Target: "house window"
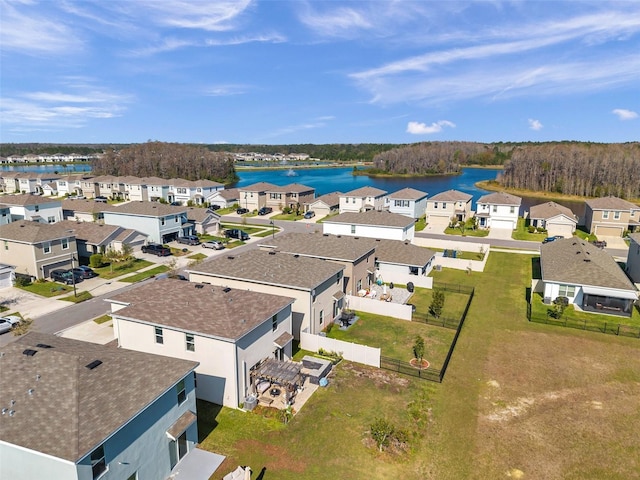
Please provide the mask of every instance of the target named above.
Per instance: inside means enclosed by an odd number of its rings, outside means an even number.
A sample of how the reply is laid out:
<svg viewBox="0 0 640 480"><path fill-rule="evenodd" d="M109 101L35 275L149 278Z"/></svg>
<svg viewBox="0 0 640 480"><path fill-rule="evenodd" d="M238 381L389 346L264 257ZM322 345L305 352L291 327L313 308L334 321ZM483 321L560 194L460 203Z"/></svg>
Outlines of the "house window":
<svg viewBox="0 0 640 480"><path fill-rule="evenodd" d="M163 344L163 329L159 327L155 327L155 342L158 344Z"/></svg>
<svg viewBox="0 0 640 480"><path fill-rule="evenodd" d="M176 215L175 218L175 219L176 224L179 220L179 216Z"/></svg>
<svg viewBox="0 0 640 480"><path fill-rule="evenodd" d="M9 249L9 245L7 240L4 240L4 249L7 250Z"/></svg>
<svg viewBox="0 0 640 480"><path fill-rule="evenodd" d="M334 300L333 305L333 314L334 318L338 316L339 308L338 302Z"/></svg>
<svg viewBox="0 0 640 480"><path fill-rule="evenodd" d="M619 211L615 211L614 214L614 219L619 220L621 216L621 212Z"/></svg>
<svg viewBox="0 0 640 480"><path fill-rule="evenodd" d="M162 218L161 221L161 225L163 225L164 227L165 223L165 218Z"/></svg>
<svg viewBox="0 0 640 480"><path fill-rule="evenodd" d="M35 205L35 212L39 212L39 206L37 205Z"/></svg>
<svg viewBox="0 0 640 480"><path fill-rule="evenodd" d="M178 383L176 387L177 397L178 403L179 405L185 402L187 398L186 391L185 382L184 378L178 382Z"/></svg>
<svg viewBox="0 0 640 480"><path fill-rule="evenodd" d="M511 206L510 208L510 212L511 214L515 213L515 206Z"/></svg>
<svg viewBox="0 0 640 480"><path fill-rule="evenodd" d="M447 207L447 206L446 202L443 202L442 207L444 209L448 208Z"/></svg>
<svg viewBox="0 0 640 480"><path fill-rule="evenodd" d="M352 197L352 203L355 204L356 202L356 201L355 197Z"/></svg>
<svg viewBox="0 0 640 480"><path fill-rule="evenodd" d="M44 254L48 254L51 253L51 243L49 242L45 242L43 245L43 250Z"/></svg>
<svg viewBox="0 0 640 480"><path fill-rule="evenodd" d="M355 225L351 225L351 234L355 234L356 232L356 227Z"/></svg>
<svg viewBox="0 0 640 480"><path fill-rule="evenodd" d="M48 223L51 224L51 223L55 223L55 217L53 216L49 216L48 219Z"/></svg>
<svg viewBox="0 0 640 480"><path fill-rule="evenodd" d="M102 445L92 452L90 457L92 469L93 478L94 480L100 477L107 471L107 467L105 459L104 447Z"/></svg>
<svg viewBox="0 0 640 480"><path fill-rule="evenodd" d="M186 350L189 351L194 352L195 350L195 338L193 334L185 334L186 346Z"/></svg>
<svg viewBox="0 0 640 480"><path fill-rule="evenodd" d="M604 219L608 219L609 217L609 211L603 211L602 214L602 218Z"/></svg>
<svg viewBox="0 0 640 480"><path fill-rule="evenodd" d="M360 278L357 282L356 288L358 292L359 291L362 289L362 281Z"/></svg>
<svg viewBox="0 0 640 480"><path fill-rule="evenodd" d="M559 292L558 296L570 298L573 298L575 295L575 286L564 285L560 285L559 288Z"/></svg>
<svg viewBox="0 0 640 480"><path fill-rule="evenodd" d="M438 207L438 202L434 202L434 209L437 209Z"/></svg>
<svg viewBox="0 0 640 480"><path fill-rule="evenodd" d="M68 239L62 239L61 244L63 250L65 250L69 248L69 244Z"/></svg>
<svg viewBox="0 0 640 480"><path fill-rule="evenodd" d="M274 315L272 318L272 331L274 332L276 331L278 326L277 315Z"/></svg>
<svg viewBox="0 0 640 480"><path fill-rule="evenodd" d="M341 276L339 272L336 277L336 283L337 285L341 282L340 281ZM5 243L6 245L6 240Z"/></svg>
<svg viewBox="0 0 640 480"><path fill-rule="evenodd" d="M319 324L322 325L324 320L324 311L322 310L320 310L319 315Z"/></svg>
<svg viewBox="0 0 640 480"><path fill-rule="evenodd" d="M496 213L497 211L497 205L493 205L493 210L492 208L493 213Z"/></svg>

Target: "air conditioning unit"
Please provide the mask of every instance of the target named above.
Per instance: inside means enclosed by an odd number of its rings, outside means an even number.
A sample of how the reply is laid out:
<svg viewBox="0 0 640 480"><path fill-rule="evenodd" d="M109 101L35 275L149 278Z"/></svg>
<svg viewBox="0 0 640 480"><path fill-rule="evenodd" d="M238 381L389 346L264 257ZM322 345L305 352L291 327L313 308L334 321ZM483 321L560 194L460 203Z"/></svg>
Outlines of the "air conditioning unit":
<svg viewBox="0 0 640 480"><path fill-rule="evenodd" d="M544 297L543 303L547 305L550 305L551 303L551 297Z"/></svg>
<svg viewBox="0 0 640 480"><path fill-rule="evenodd" d="M435 269L436 271L440 271L442 270L442 266L438 264L439 265L435 265Z"/></svg>

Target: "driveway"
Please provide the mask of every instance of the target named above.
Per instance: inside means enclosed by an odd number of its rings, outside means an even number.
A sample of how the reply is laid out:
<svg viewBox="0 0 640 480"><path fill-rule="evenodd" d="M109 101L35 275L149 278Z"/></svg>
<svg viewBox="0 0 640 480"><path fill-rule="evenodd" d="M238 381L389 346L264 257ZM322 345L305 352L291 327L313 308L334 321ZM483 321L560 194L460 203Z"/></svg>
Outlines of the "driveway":
<svg viewBox="0 0 640 480"><path fill-rule="evenodd" d="M619 237L609 236L598 236L598 240L607 242L607 249L628 250L628 247L623 238Z"/></svg>
<svg viewBox="0 0 640 480"><path fill-rule="evenodd" d="M503 240L512 239L512 229L491 228L487 237L485 238L496 239L501 239Z"/></svg>

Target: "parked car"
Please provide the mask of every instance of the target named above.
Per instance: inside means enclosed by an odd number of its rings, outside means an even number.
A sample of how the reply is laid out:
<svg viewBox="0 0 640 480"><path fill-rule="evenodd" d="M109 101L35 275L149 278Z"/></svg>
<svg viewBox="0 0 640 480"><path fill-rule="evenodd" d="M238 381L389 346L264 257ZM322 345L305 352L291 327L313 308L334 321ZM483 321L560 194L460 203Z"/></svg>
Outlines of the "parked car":
<svg viewBox="0 0 640 480"><path fill-rule="evenodd" d="M95 203L96 202L103 203L107 203L108 201L107 197L102 196L98 196L94 198Z"/></svg>
<svg viewBox="0 0 640 480"><path fill-rule="evenodd" d="M155 244L142 245L142 252L147 253L154 254L158 256L171 256L171 250L163 245Z"/></svg>
<svg viewBox="0 0 640 480"><path fill-rule="evenodd" d="M260 208L258 212L258 215L266 215L272 213L273 209L270 207L265 207L267 206Z"/></svg>
<svg viewBox="0 0 640 480"><path fill-rule="evenodd" d="M238 239L243 241L249 239L249 235L245 232L243 230L237 229L229 229L224 232L226 237L231 238Z"/></svg>
<svg viewBox="0 0 640 480"><path fill-rule="evenodd" d="M605 241L597 241L597 240L592 242L593 245L599 248L606 248L607 246L607 242Z"/></svg>
<svg viewBox="0 0 640 480"><path fill-rule="evenodd" d="M17 316L8 316L6 317L0 317L0 333L4 333L8 332L17 326L23 320Z"/></svg>
<svg viewBox="0 0 640 480"><path fill-rule="evenodd" d="M169 204L172 206L182 206L182 202L176 201L174 201Z"/></svg>
<svg viewBox="0 0 640 480"><path fill-rule="evenodd" d="M547 237L541 242L544 244L548 243L561 239L565 238L564 237L560 235L556 235L556 236Z"/></svg>
<svg viewBox="0 0 640 480"><path fill-rule="evenodd" d="M305 212L304 217L305 219L309 219L315 217L315 212L311 210Z"/></svg>
<svg viewBox="0 0 640 480"><path fill-rule="evenodd" d="M83 200L87 198L83 195L71 195L67 198L70 200L74 200L75 199L79 200Z"/></svg>
<svg viewBox="0 0 640 480"><path fill-rule="evenodd" d="M74 269L72 270L77 274L81 276L85 279L92 278L96 277L97 275L90 267L86 266L80 266L72 268Z"/></svg>
<svg viewBox="0 0 640 480"><path fill-rule="evenodd" d="M190 245L198 245L201 243L198 237L194 235L185 235L187 236L179 237L177 240L178 243Z"/></svg>
<svg viewBox="0 0 640 480"><path fill-rule="evenodd" d="M212 241L207 241L202 243L202 247L205 248L209 248L217 250L221 250L225 248L224 244L223 243L219 241L211 240Z"/></svg>
<svg viewBox="0 0 640 480"><path fill-rule="evenodd" d="M221 208L220 205L214 204L215 205L210 205L210 209L215 211L216 210L217 210Z"/></svg>
<svg viewBox="0 0 640 480"><path fill-rule="evenodd" d="M83 278L80 274L74 272L71 270L57 269L50 272L50 278L55 281L69 285L73 285L74 283L78 283L82 282Z"/></svg>
<svg viewBox="0 0 640 480"><path fill-rule="evenodd" d="M238 208L236 211L236 213L240 215L244 214L249 213L249 210L246 208Z"/></svg>

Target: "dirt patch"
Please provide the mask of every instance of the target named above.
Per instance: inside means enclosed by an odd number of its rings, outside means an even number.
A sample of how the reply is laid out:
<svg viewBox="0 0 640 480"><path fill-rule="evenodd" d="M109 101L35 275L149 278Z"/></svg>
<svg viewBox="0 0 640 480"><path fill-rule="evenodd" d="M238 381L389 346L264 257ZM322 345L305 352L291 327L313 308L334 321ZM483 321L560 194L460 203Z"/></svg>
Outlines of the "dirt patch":
<svg viewBox="0 0 640 480"><path fill-rule="evenodd" d="M418 362L418 359L414 358L410 360L410 365L417 369L425 369L429 368L430 364L428 361L423 359L421 362Z"/></svg>
<svg viewBox="0 0 640 480"><path fill-rule="evenodd" d="M253 471L260 471L260 468L266 467L267 471L278 471L287 470L296 473L303 473L308 465L299 458L293 458L285 448L253 440L242 440L237 443L237 448L241 451L251 451L253 450L262 452L268 459L263 466L251 466Z"/></svg>
<svg viewBox="0 0 640 480"><path fill-rule="evenodd" d="M388 386L396 388L406 388L409 382L407 378L401 376L385 370L365 366L350 362L342 362L341 367L355 376L358 377L368 378L374 382L376 386Z"/></svg>

